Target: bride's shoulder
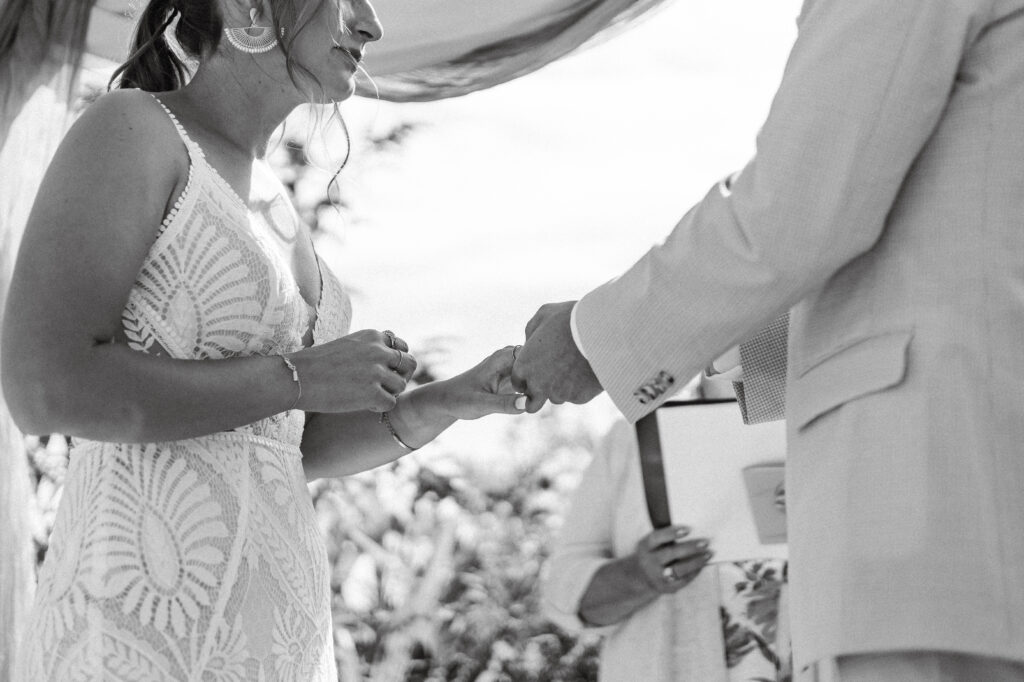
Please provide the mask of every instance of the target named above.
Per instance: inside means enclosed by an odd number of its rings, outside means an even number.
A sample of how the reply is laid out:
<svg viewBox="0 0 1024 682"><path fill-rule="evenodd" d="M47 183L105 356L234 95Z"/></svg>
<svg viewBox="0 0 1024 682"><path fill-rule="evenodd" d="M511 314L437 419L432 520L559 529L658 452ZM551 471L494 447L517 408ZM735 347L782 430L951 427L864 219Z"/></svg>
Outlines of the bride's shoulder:
<svg viewBox="0 0 1024 682"><path fill-rule="evenodd" d="M179 158L187 165L187 158L170 119L151 94L137 90L115 90L104 94L86 106L67 134L57 158L80 158L92 163L120 166L149 175L172 177L181 172Z"/></svg>
<svg viewBox="0 0 1024 682"><path fill-rule="evenodd" d="M154 127L167 117L161 109L158 102L152 94L137 89L116 89L104 93L85 106L77 122L92 126Z"/></svg>
<svg viewBox="0 0 1024 682"><path fill-rule="evenodd" d="M86 106L70 131L69 135L87 136L101 143L121 141L140 144L143 151L151 152L165 145L175 143L177 138L172 121L152 94L139 90L127 89L112 91L105 93Z"/></svg>

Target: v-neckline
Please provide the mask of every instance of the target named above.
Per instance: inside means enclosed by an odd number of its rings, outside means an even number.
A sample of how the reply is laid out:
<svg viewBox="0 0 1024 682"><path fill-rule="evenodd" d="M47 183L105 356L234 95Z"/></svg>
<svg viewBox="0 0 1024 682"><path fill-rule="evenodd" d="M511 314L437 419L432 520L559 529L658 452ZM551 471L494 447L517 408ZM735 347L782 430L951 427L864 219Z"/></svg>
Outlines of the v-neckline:
<svg viewBox="0 0 1024 682"><path fill-rule="evenodd" d="M187 148L194 150L198 160L214 182L243 213L249 228L249 235L264 251L266 256L279 261L282 269L286 271L305 312L306 323L299 337L300 345L305 349L317 344L317 331L320 321L325 290L323 269L312 239L312 235L307 233L319 282L319 289L315 304L310 304L303 296L297 275L282 254L264 243L262 239L252 230L252 211L248 202L243 199L234 188L209 161L201 145L193 139L168 106L152 92L147 92L160 106L171 120ZM277 193L286 203L290 201L285 193L283 184L278 180L281 190ZM308 334L310 341L309 347L305 342ZM189 190L188 185L183 192Z"/></svg>

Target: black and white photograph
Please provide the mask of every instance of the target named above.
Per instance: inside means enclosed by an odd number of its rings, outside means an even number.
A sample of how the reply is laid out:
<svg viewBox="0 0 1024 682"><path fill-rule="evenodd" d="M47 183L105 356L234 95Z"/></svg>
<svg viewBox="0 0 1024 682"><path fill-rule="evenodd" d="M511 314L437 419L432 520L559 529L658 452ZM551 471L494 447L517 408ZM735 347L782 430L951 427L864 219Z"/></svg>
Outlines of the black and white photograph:
<svg viewBox="0 0 1024 682"><path fill-rule="evenodd" d="M0 0L0 682L1024 682L1024 0Z"/></svg>

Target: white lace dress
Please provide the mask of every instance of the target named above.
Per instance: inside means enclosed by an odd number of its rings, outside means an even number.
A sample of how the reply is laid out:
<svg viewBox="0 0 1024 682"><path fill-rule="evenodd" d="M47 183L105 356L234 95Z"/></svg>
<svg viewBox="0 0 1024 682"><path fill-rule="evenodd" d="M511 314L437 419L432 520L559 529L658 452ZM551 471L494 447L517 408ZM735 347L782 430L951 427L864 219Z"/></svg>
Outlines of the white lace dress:
<svg viewBox="0 0 1024 682"><path fill-rule="evenodd" d="M18 677L25 682L91 680L247 682L251 680L336 681L327 559L304 478L299 447L305 418L301 411L290 411L232 431L175 442L130 444L78 441L73 444L65 485L24 646L24 666ZM309 310L281 253L270 244L279 219L298 220L291 209L252 211L206 161L203 153L168 111L189 153L190 180L146 258L123 311L123 328L131 346L141 352L162 352L179 359L208 360L296 351L315 313L314 343L321 343L347 334L351 304L337 281L321 263L322 292L317 310Z"/></svg>

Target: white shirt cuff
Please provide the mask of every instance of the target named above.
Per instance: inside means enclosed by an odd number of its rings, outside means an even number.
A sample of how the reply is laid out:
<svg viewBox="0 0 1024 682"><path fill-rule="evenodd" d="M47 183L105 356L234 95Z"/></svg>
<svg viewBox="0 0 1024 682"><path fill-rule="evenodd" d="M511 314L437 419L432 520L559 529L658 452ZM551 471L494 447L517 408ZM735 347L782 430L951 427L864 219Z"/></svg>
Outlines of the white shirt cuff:
<svg viewBox="0 0 1024 682"><path fill-rule="evenodd" d="M580 354L586 359L589 360L589 359L581 341L580 335L577 324L577 310L579 305L578 301L572 308L570 319L570 325L572 337Z"/></svg>
<svg viewBox="0 0 1024 682"><path fill-rule="evenodd" d="M741 362L740 347L738 344L713 361L705 371L705 375L708 379L735 382L741 382L743 378L743 370Z"/></svg>

